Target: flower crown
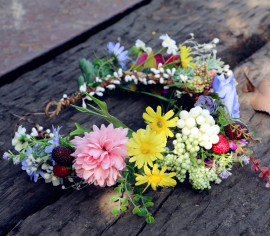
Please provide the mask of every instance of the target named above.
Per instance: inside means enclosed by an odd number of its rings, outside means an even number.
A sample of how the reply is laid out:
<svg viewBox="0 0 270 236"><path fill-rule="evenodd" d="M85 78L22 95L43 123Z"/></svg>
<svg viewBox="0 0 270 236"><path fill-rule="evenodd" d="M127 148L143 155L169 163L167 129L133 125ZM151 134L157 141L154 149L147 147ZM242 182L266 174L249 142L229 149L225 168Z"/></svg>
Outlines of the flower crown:
<svg viewBox="0 0 270 236"><path fill-rule="evenodd" d="M248 148L248 144L258 142L240 118L239 105L234 76L229 67L216 57L216 44L220 41L216 38L209 43L199 44L194 40L194 36L177 46L175 41L166 34L161 36L162 48L156 52L139 39L129 52L119 43L110 42L107 46L106 59L95 58L93 62L82 58L79 63L82 74L78 79L79 90L70 96L64 95L60 101L48 103L45 112L48 117L52 117L71 104L82 100L82 107L73 105L77 110L106 120L110 125L93 126L92 130L75 122L76 129L67 136L60 135L61 127L52 127L52 131L36 125L28 135L24 127L19 126L12 143L17 153L10 151L4 153L3 159L12 160L14 164L20 164L34 182L41 178L55 186L61 185L63 189L72 187L78 190L90 184L102 187L116 185L115 190L117 194L111 197L111 201L119 202L119 206L112 209L113 215L126 210L130 201L133 207L133 213L145 217L147 223L153 223L154 219L148 208L153 206L152 198L146 195L150 185L153 190L163 187L174 187L179 182L189 181L195 190L211 189L211 182L218 184L231 175L233 165L237 163L244 165L253 163L252 169L256 172L260 171L260 177L268 179L265 187L270 187L270 178L268 168L259 166L260 160L254 160L252 153ZM154 110L150 105L142 115L147 126L134 131L108 112L107 104L96 97L103 97L106 90L114 90L119 89L153 96L162 102L163 110L160 105ZM88 110L85 100L93 101ZM56 105L56 111L49 111L52 105ZM171 139L173 148L168 148Z"/></svg>

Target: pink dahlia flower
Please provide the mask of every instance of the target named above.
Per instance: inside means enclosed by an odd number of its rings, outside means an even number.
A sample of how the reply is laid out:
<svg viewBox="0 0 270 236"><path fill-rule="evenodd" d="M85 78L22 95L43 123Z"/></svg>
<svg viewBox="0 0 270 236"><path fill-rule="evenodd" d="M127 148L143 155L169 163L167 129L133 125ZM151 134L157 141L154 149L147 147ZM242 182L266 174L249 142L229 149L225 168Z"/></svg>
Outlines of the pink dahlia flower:
<svg viewBox="0 0 270 236"><path fill-rule="evenodd" d="M85 136L82 138L77 136L70 142L75 145L76 151L72 154L75 158L73 166L76 172L79 177L85 180L90 184L94 183L94 184L102 187L106 186L111 186L115 184L117 179L122 177L120 171L126 167L124 160L127 156L126 142L130 140L126 136L128 132L128 129L118 128L114 128L111 123L107 128L103 124L100 129L97 126L93 125L93 132L85 133Z"/></svg>

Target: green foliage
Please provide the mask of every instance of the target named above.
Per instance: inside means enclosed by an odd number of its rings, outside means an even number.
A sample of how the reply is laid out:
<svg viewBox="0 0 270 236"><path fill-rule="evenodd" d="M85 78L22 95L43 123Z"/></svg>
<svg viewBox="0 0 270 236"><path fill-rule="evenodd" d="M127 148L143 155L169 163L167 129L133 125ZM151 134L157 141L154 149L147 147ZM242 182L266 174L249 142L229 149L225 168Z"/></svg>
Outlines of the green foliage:
<svg viewBox="0 0 270 236"><path fill-rule="evenodd" d="M215 55L213 58L208 58L206 61L208 68L209 71L214 70L218 70L222 69L223 64L224 66L224 61L223 63L220 59L216 59Z"/></svg>
<svg viewBox="0 0 270 236"><path fill-rule="evenodd" d="M120 207L114 207L112 210L112 214L115 214L113 215L120 213Z"/></svg>
<svg viewBox="0 0 270 236"><path fill-rule="evenodd" d="M75 122L75 125L77 129L71 132L70 135L77 135L84 134L86 131L87 133L91 132L91 130L86 128L82 126L78 123Z"/></svg>
<svg viewBox="0 0 270 236"><path fill-rule="evenodd" d="M117 195L113 195L110 199L111 202L117 202L115 201L119 200L119 196Z"/></svg>
<svg viewBox="0 0 270 236"><path fill-rule="evenodd" d="M85 82L84 78L81 74L81 76L79 76L77 83L78 81L78 87L79 89L81 85L82 86Z"/></svg>
<svg viewBox="0 0 270 236"><path fill-rule="evenodd" d="M118 202L119 206L114 208L113 208L112 212L113 214L117 214L121 212L121 211L125 211L127 210L127 206L129 202L133 205L134 209L133 207L132 213L137 215L141 217L145 217L147 223L152 223L154 222L154 218L153 218L151 213L149 213L147 208L153 206L154 204L152 201L152 197L142 195L142 191L139 192L139 194L134 193L134 189L137 187L132 187L131 184L130 179L135 181L135 171L133 166L127 160L127 171L122 171L122 175L124 176L124 179L120 179L116 181L120 184L114 189L119 194L117 195L113 195L110 199L110 201L114 202ZM128 195L125 198L124 195ZM133 194L131 193L133 190Z"/></svg>
<svg viewBox="0 0 270 236"><path fill-rule="evenodd" d="M110 62L105 59L100 59L96 58L94 61L94 65L95 69L97 72L97 76L101 78L103 78L110 74L110 75L113 74L114 71Z"/></svg>
<svg viewBox="0 0 270 236"><path fill-rule="evenodd" d="M95 82L94 81L94 80L96 72L94 65L89 61L85 59L81 59L79 62L79 66L81 70L83 78L84 78L84 80L87 84Z"/></svg>
<svg viewBox="0 0 270 236"><path fill-rule="evenodd" d="M106 103L92 96L86 92L84 93L89 97L98 105L100 109L97 108L89 104L88 105L93 109L91 110L90 110L86 108L80 107L73 105L72 106L76 108L78 110L85 113L102 118L113 124L115 128L120 127L127 128L129 129L128 133L128 137L132 137L132 135L133 131L131 130L123 123L115 117L109 114L108 110L107 105Z"/></svg>
<svg viewBox="0 0 270 236"><path fill-rule="evenodd" d="M194 75L194 68L190 67L186 68L187 69L179 67L177 71L175 73L173 77L174 81L180 83L182 83L182 81L180 77L180 75L188 76L187 77L187 81L193 79Z"/></svg>

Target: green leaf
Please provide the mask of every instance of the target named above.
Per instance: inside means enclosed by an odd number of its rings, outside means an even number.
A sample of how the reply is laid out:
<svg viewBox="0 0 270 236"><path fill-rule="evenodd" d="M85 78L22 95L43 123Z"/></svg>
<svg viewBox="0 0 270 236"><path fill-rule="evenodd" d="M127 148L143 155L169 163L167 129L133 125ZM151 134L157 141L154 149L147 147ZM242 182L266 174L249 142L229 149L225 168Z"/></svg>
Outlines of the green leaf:
<svg viewBox="0 0 270 236"><path fill-rule="evenodd" d="M219 100L219 96L218 93L212 93L211 96L213 99Z"/></svg>
<svg viewBox="0 0 270 236"><path fill-rule="evenodd" d="M99 106L101 110L105 113L105 112L108 113L107 104L104 102L92 96L86 92L84 93L89 97Z"/></svg>
<svg viewBox="0 0 270 236"><path fill-rule="evenodd" d="M119 196L117 195L113 195L110 199L111 202L116 202L119 198Z"/></svg>
<svg viewBox="0 0 270 236"><path fill-rule="evenodd" d="M152 202L147 202L143 205L146 207L151 207L155 204Z"/></svg>
<svg viewBox="0 0 270 236"><path fill-rule="evenodd" d="M87 113L94 116L98 116L98 117L106 119L106 116L103 115L96 112L90 110L86 108L76 106L72 104L70 105L74 107L81 112Z"/></svg>
<svg viewBox="0 0 270 236"><path fill-rule="evenodd" d="M127 209L127 207L125 206L120 206L120 208L122 211L126 211Z"/></svg>
<svg viewBox="0 0 270 236"><path fill-rule="evenodd" d="M148 196L141 196L142 199L144 203L151 202L152 201L152 197Z"/></svg>
<svg viewBox="0 0 270 236"><path fill-rule="evenodd" d="M123 178L127 178L125 177L130 173L127 171L122 171L122 174Z"/></svg>
<svg viewBox="0 0 270 236"><path fill-rule="evenodd" d="M154 223L155 221L154 217L150 216L147 216L146 221L148 224Z"/></svg>
<svg viewBox="0 0 270 236"><path fill-rule="evenodd" d="M137 206L133 209L132 213L135 214L137 214L138 213L140 209L139 206Z"/></svg>
<svg viewBox="0 0 270 236"><path fill-rule="evenodd" d="M71 132L70 135L77 135L84 134L86 131L87 133L91 132L91 130L86 128L82 126L78 123L75 122L75 125L77 129Z"/></svg>
<svg viewBox="0 0 270 236"><path fill-rule="evenodd" d="M114 192L115 191L119 193L121 193L122 190L121 187L117 186L119 187L114 188Z"/></svg>
<svg viewBox="0 0 270 236"><path fill-rule="evenodd" d="M135 172L134 168L128 165L126 165L126 167L131 174L134 174Z"/></svg>
<svg viewBox="0 0 270 236"><path fill-rule="evenodd" d="M138 216L142 216L141 217L146 215L147 214L147 210L146 207L142 207L141 209L140 207L138 214L137 212Z"/></svg>
<svg viewBox="0 0 270 236"><path fill-rule="evenodd" d="M137 91L133 90L121 85L117 85L117 87L121 88L121 89L137 93L139 93L151 96L167 102L174 102L174 99L169 99L165 97L158 95L153 94L148 92L141 91Z"/></svg>
<svg viewBox="0 0 270 236"><path fill-rule="evenodd" d="M120 212L120 208L118 207L114 207L112 210L112 214L114 214L114 215L119 213Z"/></svg>
<svg viewBox="0 0 270 236"><path fill-rule="evenodd" d="M123 205L127 205L128 203L128 199L126 198L121 198L120 201Z"/></svg>
<svg viewBox="0 0 270 236"><path fill-rule="evenodd" d="M134 195L133 202L135 203L139 202L140 198L139 194L138 196L137 194L135 197Z"/></svg>
<svg viewBox="0 0 270 236"><path fill-rule="evenodd" d="M120 183L124 183L126 181L123 179L117 179L117 182Z"/></svg>
<svg viewBox="0 0 270 236"><path fill-rule="evenodd" d="M80 76L79 77L77 83L78 81L78 88L81 88L79 87L85 83L84 77L82 75Z"/></svg>
<svg viewBox="0 0 270 236"><path fill-rule="evenodd" d="M130 191L132 190L132 188L130 184L128 182L126 185L127 190Z"/></svg>
<svg viewBox="0 0 270 236"><path fill-rule="evenodd" d="M139 51L139 49L134 45L131 49L128 54L130 55L131 54L137 54Z"/></svg>
<svg viewBox="0 0 270 236"><path fill-rule="evenodd" d="M89 61L85 59L81 59L79 62L79 66L80 68L85 81L88 83L86 84L92 83L94 82L95 74L95 69L93 64Z"/></svg>

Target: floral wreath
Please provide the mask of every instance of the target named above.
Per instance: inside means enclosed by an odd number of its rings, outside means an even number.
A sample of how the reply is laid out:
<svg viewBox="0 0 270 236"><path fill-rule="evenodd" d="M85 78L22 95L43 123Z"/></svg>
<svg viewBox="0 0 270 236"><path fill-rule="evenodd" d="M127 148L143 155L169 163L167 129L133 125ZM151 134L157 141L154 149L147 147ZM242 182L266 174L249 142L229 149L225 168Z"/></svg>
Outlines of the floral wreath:
<svg viewBox="0 0 270 236"><path fill-rule="evenodd" d="M252 168L255 172L259 171L262 178L267 178L266 187L270 187L270 178L268 168L259 166L260 160L253 159L252 152L248 148L248 143L257 143L261 139L255 139L245 124L240 118L239 105L234 76L229 67L216 57L216 44L220 41L216 38L209 43L199 44L194 39L194 35L178 46L175 41L166 34L160 36L162 43L162 48L155 53L139 39L129 52L119 43L108 43L107 48L106 59L95 58L94 62L84 59L80 60L79 64L82 74L78 79L79 90L70 96L64 95L59 102L52 101L46 106L45 113L48 117L58 115L60 111L70 105L82 112L104 119L110 123L107 127L103 124L100 128L94 125L92 130L75 123L76 129L67 136L60 135L61 127L52 127L52 131L37 125L33 127L31 133L27 135L25 127L19 126L12 141L13 146L17 153L10 151L4 153L3 159L12 160L15 165L19 163L34 182L44 178L46 183L51 183L55 186L61 185L63 189L72 187L78 190L90 184L96 185L101 187L117 185L114 190L118 193L109 199L120 204L112 209L112 213L116 214L127 209L129 202L133 207L133 214L145 217L147 223L154 223L154 218L147 208L153 206L152 198L146 195L150 185L153 190L164 187L174 187L179 182L189 181L195 190L211 189L211 182L218 184L230 176L233 165L238 162L243 166L252 162ZM106 90L114 90L120 89L153 96L161 100L163 107L158 106L155 110L149 106L142 116L147 126L143 129L133 131L115 117L109 114L106 103L96 98L103 96ZM98 106L88 105L91 109L87 109L86 100L92 101ZM71 104L82 100L82 108ZM168 149L168 143L172 139L173 149ZM56 105L56 111L49 111L52 105ZM131 59L136 55L136 60Z"/></svg>

